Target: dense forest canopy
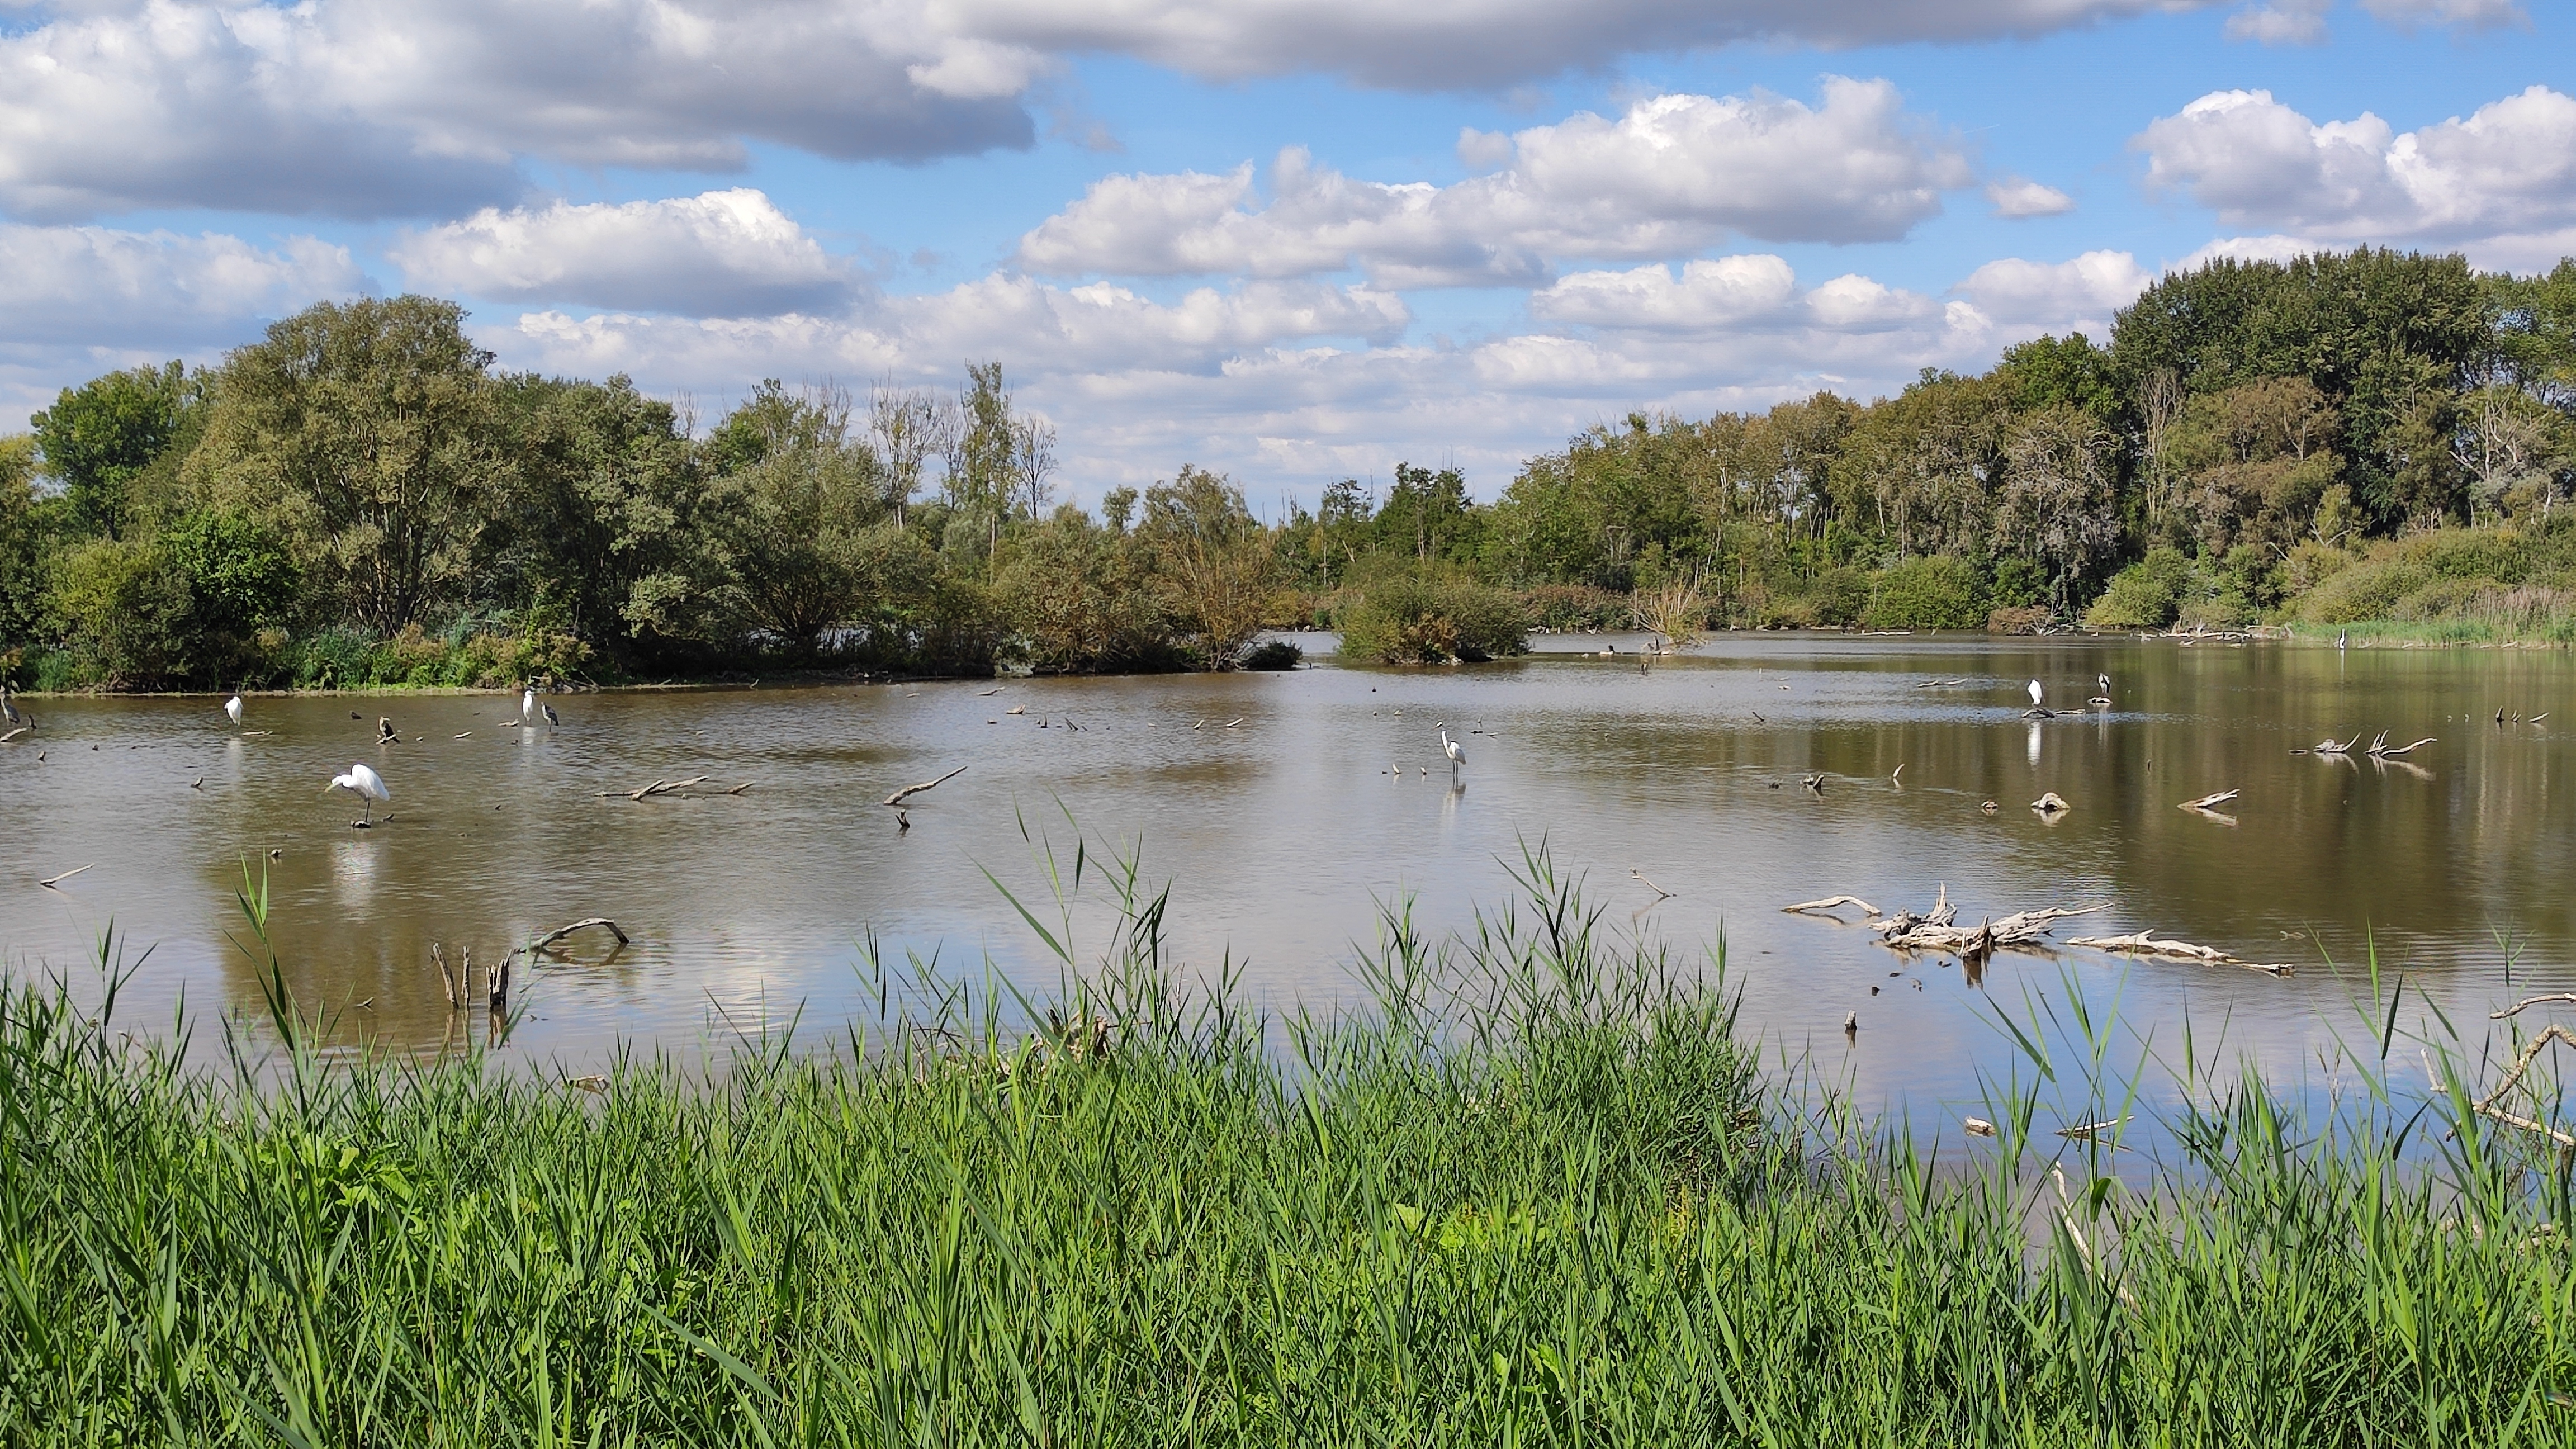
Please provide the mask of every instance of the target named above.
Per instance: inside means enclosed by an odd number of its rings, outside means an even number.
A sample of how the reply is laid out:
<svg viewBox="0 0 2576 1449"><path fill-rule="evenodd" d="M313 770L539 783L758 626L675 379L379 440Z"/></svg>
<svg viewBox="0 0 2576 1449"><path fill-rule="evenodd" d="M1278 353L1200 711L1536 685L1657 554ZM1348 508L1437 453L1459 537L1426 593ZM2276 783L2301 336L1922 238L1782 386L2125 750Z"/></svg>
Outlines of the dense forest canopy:
<svg viewBox="0 0 2576 1449"><path fill-rule="evenodd" d="M2281 262L2220 260L2163 278L2118 315L2108 340L2048 336L2012 347L1982 376L1935 372L1867 406L1827 392L1751 414L1626 416L1528 461L1489 504L1457 473L1396 462L1383 493L1346 479L1280 521L1256 521L1235 481L1186 465L1147 490L1112 489L1095 515L1057 502L1053 429L1015 404L1000 363L969 364L960 392L760 385L704 432L621 376L598 382L496 372L452 303L414 296L314 306L209 369L137 368L66 389L22 437L0 439L0 675L23 687L462 682L706 672L759 661L912 669L1225 667L1264 625L1316 621L1403 593L1402 628L1504 638L1512 624L1626 624L1649 593L1707 623L1971 627L2082 619L2119 628L2499 605L2576 621L2576 550L2558 506L2576 483L2576 260L2531 278L2474 272L2462 258L2366 249Z"/></svg>

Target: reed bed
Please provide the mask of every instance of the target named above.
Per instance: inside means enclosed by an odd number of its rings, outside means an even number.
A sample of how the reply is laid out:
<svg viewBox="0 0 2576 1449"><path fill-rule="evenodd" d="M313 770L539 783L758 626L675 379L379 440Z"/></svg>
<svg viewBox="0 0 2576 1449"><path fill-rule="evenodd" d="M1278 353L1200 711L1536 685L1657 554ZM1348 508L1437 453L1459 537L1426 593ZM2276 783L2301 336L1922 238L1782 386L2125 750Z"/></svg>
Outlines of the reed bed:
<svg viewBox="0 0 2576 1449"><path fill-rule="evenodd" d="M1738 1034L1720 970L1611 933L1541 851L1524 861L1522 895L1455 940L1429 943L1397 908L1359 965L1376 1001L1363 1013L1256 1013L1225 978L1184 991L1162 956L1163 905L1121 872L1117 939L1079 957L1064 923L1029 920L1069 969L1063 992L1042 1002L910 964L877 971L879 1018L832 1041L752 1037L716 1069L630 1056L597 1092L483 1059L333 1061L272 970L268 1023L223 1023L230 1071L192 1068L168 1031L138 1041L54 980L13 988L0 1035L0 1439L11 1444L2300 1444L2567 1443L2576 1433L2576 1311L2561 1166L2485 1130L2458 1088L2410 1102L2377 1090L2320 1129L2251 1084L2190 1099L2170 1123L2181 1160L2112 1174L2109 1145L2032 1129L2036 1091L1999 1091L1997 1137L1965 1147L1790 1107Z"/></svg>

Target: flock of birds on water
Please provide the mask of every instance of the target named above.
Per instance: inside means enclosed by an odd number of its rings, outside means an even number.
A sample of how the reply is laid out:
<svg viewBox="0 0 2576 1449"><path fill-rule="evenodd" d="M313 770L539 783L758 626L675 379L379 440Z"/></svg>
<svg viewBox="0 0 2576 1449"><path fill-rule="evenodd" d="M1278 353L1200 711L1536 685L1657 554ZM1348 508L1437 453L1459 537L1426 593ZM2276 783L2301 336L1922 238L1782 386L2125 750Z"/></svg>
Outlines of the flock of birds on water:
<svg viewBox="0 0 2576 1449"><path fill-rule="evenodd" d="M372 809L378 804L389 804L393 798L389 787L379 772L364 761L353 762L348 771L333 776L323 793L344 791L361 800L362 818L350 824L354 829L373 828ZM549 730L561 726L561 717L551 705L539 699L533 686L523 689L518 726L531 728L541 719ZM10 736L35 729L34 716L17 704L7 684L0 683L0 727L6 727ZM238 690L225 700L222 710L236 731L244 723L246 704ZM391 744L401 738L389 718L378 718L378 744ZM202 787L202 776L192 788ZM353 712L352 719L363 718Z"/></svg>

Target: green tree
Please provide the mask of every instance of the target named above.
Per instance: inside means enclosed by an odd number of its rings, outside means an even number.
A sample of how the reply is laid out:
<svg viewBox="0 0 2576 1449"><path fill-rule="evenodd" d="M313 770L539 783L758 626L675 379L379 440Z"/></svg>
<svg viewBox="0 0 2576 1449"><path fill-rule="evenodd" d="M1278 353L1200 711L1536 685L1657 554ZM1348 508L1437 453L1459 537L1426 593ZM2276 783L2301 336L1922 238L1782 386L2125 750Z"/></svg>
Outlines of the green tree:
<svg viewBox="0 0 2576 1449"><path fill-rule="evenodd" d="M32 414L34 434L49 473L61 484L76 528L113 539L127 537L144 500L136 497L136 479L180 438L183 417L198 392L176 360L161 367L142 367L106 374L75 389L63 389L52 407Z"/></svg>
<svg viewBox="0 0 2576 1449"><path fill-rule="evenodd" d="M85 678L108 688L156 688L181 681L189 673L192 602L184 573L159 542L97 538L78 545L58 562L50 605Z"/></svg>
<svg viewBox="0 0 2576 1449"><path fill-rule="evenodd" d="M886 568L900 556L893 543L902 534L884 521L885 497L872 451L829 430L799 436L713 482L703 515L713 522L726 576L719 595L740 626L766 635L792 654L811 658L825 651L833 631L858 624L884 591Z"/></svg>
<svg viewBox="0 0 2576 1449"><path fill-rule="evenodd" d="M189 647L197 672L218 684L236 684L265 663L259 632L284 624L297 610L301 571L282 537L257 519L230 509L204 508L184 516L160 540L171 566L187 586Z"/></svg>
<svg viewBox="0 0 2576 1449"><path fill-rule="evenodd" d="M520 376L502 381L515 457L514 487L485 587L522 606L543 599L569 616L572 632L626 665L658 660L712 642L721 632L715 605L724 564L712 542L703 471L669 404L643 396L620 374L604 384ZM767 455L768 441L753 433L750 460ZM749 429L717 434L739 445Z"/></svg>
<svg viewBox="0 0 2576 1449"><path fill-rule="evenodd" d="M38 456L33 437L26 434L0 435L0 679L11 679L13 663L34 640L44 614L43 523L34 483Z"/></svg>
<svg viewBox="0 0 2576 1449"><path fill-rule="evenodd" d="M1273 580L1273 539L1250 513L1241 490L1225 477L1186 464L1173 479L1147 489L1138 540L1150 553L1165 606L1208 669L1230 669L1259 630Z"/></svg>
<svg viewBox="0 0 2576 1449"><path fill-rule="evenodd" d="M466 339L460 307L418 295L315 306L271 325L263 341L233 352L216 377L216 398L197 460L218 500L239 500L298 539L304 565L346 618L377 635L389 635L464 597L485 526L506 496L512 461L488 368L491 356Z"/></svg>

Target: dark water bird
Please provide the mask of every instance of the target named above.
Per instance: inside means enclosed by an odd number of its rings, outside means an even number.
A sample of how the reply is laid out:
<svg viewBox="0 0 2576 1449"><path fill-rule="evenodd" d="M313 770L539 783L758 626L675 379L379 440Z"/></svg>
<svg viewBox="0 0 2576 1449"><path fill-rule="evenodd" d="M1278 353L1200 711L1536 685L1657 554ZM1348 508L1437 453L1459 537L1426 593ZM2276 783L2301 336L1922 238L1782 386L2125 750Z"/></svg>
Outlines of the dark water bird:
<svg viewBox="0 0 2576 1449"><path fill-rule="evenodd" d="M0 722L12 726L18 725L23 721L20 712L11 700L11 693L6 683L0 683Z"/></svg>
<svg viewBox="0 0 2576 1449"><path fill-rule="evenodd" d="M379 734L378 743L387 743L396 742L400 736L388 717L380 717L378 723Z"/></svg>
<svg viewBox="0 0 2576 1449"><path fill-rule="evenodd" d="M539 708L545 721L550 728L558 727L561 722L560 717L551 705L540 703Z"/></svg>

